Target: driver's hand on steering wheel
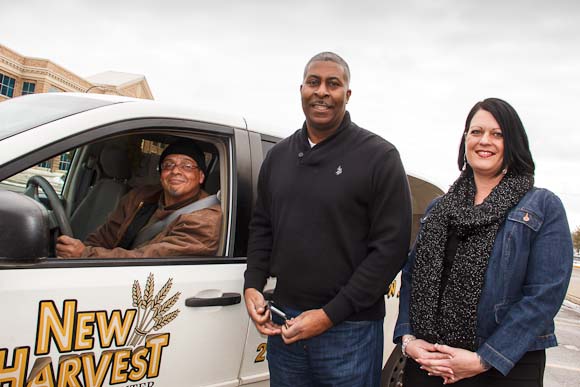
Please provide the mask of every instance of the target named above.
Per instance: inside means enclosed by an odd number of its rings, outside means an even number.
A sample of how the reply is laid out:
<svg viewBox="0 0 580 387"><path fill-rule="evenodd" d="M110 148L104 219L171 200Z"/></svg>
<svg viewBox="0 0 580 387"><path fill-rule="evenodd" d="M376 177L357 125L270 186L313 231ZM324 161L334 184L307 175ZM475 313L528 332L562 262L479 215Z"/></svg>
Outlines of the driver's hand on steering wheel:
<svg viewBox="0 0 580 387"><path fill-rule="evenodd" d="M65 235L61 235L57 240L56 249L56 253L57 257L62 258L77 258L81 256L85 248L85 246L83 242L79 240Z"/></svg>

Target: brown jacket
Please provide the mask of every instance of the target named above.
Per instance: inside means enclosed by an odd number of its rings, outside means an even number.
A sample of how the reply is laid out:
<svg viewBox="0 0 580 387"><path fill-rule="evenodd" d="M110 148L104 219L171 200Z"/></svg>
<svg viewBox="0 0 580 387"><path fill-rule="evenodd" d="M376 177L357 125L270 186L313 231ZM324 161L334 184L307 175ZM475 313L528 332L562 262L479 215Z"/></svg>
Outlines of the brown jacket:
<svg viewBox="0 0 580 387"><path fill-rule="evenodd" d="M218 251L221 223L221 207L217 204L210 207L179 216L150 241L146 242L132 250L128 250L117 246L143 203L158 202L162 192L161 186L146 186L133 189L122 198L117 207L108 217L107 221L94 232L88 236L85 242L86 247L83 252L82 257L109 258L127 258L177 256L206 256L215 255ZM176 208L167 209L159 208L152 214L151 222L162 219L170 215ZM201 191L198 200L208 196L205 191ZM188 204L192 201L181 204L179 208Z"/></svg>

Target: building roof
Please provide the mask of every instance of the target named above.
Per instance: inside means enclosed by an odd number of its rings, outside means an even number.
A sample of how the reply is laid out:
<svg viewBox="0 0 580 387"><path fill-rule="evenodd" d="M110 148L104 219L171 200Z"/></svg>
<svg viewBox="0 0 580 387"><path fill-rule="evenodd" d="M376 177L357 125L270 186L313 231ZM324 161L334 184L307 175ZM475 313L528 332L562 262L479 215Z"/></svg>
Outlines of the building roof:
<svg viewBox="0 0 580 387"><path fill-rule="evenodd" d="M145 80L144 76L140 74L135 74L122 72L112 71L107 71L90 76L86 77L85 79L94 84L103 85L107 85L119 87L127 86L131 84L139 82Z"/></svg>
<svg viewBox="0 0 580 387"><path fill-rule="evenodd" d="M146 99L154 99L145 75L113 71L107 71L88 77L79 76L59 65L45 59L24 56L0 44L0 71L17 80L14 95L0 95L0 102L8 98L21 95L22 82L29 81L36 82L35 93L43 93L57 90L68 92L89 92L97 94L115 94Z"/></svg>

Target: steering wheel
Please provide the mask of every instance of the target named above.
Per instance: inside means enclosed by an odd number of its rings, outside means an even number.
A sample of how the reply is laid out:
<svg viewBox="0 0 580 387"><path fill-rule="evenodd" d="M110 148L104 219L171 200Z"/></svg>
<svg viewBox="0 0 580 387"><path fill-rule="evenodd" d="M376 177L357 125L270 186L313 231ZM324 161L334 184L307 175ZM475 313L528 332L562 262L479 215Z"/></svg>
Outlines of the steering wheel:
<svg viewBox="0 0 580 387"><path fill-rule="evenodd" d="M46 195L52 210L52 215L62 235L73 236L72 228L60 199L51 184L43 177L35 174L28 179L25 194L37 201L40 202L39 193L39 187L43 190Z"/></svg>

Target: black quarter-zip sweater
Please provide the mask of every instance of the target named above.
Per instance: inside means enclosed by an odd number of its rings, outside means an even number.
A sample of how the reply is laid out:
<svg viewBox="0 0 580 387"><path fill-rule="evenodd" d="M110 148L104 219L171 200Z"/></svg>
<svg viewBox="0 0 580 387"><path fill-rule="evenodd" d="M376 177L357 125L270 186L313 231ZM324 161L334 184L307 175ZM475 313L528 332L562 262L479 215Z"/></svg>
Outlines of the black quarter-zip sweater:
<svg viewBox="0 0 580 387"><path fill-rule="evenodd" d="M273 276L277 278L274 301L280 305L302 310L322 308L335 325L345 320L378 320L385 316L384 294L406 260L411 228L411 202L407 178L397 150L394 146L380 137L352 123L348 111L340 126L333 135L311 148L308 141L306 125L271 149L262 165L258 182L258 197L250 227L247 269L245 273L245 288L254 288L262 291L268 277Z"/></svg>

